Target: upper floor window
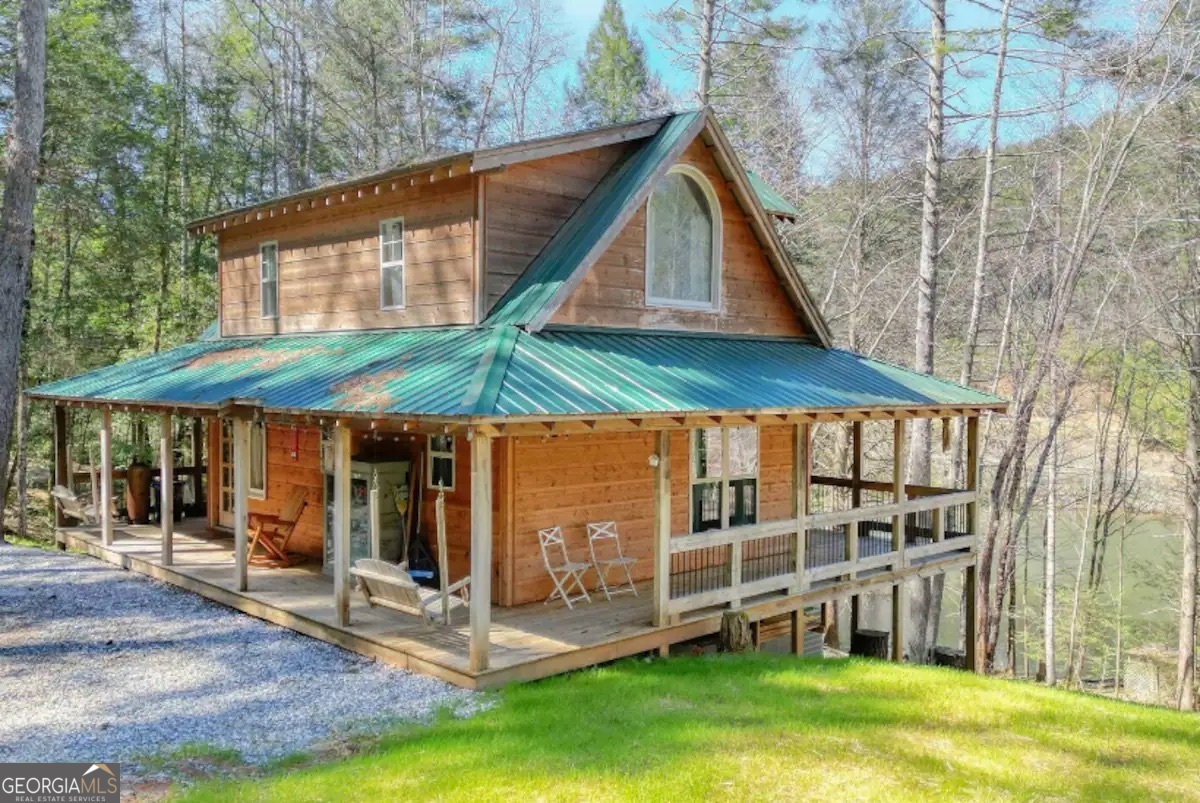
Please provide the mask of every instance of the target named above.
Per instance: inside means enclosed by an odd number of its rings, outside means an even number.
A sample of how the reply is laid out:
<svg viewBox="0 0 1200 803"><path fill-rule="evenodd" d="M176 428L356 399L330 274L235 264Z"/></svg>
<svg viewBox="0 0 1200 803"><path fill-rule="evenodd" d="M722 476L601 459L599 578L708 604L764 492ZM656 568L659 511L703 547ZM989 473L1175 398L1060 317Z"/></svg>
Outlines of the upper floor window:
<svg viewBox="0 0 1200 803"><path fill-rule="evenodd" d="M755 426L722 428L714 427L695 430L692 435L691 454L691 532L698 532L756 523L758 518L759 433Z"/></svg>
<svg viewBox="0 0 1200 803"><path fill-rule="evenodd" d="M396 309L403 308L405 304L404 281L404 222L401 217L382 221L380 227L381 309Z"/></svg>
<svg viewBox="0 0 1200 803"><path fill-rule="evenodd" d="M274 242L260 243L260 279L261 301L261 315L265 318L275 318L278 314L278 244Z"/></svg>
<svg viewBox="0 0 1200 803"><path fill-rule="evenodd" d="M713 310L719 308L720 262L721 248L719 204L711 185L701 172L689 166L680 165L671 169L651 195L647 215L647 263L646 296L648 305Z"/></svg>

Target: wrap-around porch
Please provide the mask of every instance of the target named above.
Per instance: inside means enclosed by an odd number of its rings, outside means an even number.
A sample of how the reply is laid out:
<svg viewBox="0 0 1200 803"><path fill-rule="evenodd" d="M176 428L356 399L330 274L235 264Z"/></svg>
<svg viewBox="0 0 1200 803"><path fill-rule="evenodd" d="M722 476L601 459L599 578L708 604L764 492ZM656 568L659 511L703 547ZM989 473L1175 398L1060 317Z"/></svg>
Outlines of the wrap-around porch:
<svg viewBox="0 0 1200 803"><path fill-rule="evenodd" d="M353 588L346 539L349 492L338 489L367 442L388 438L390 429L334 424L329 429L332 495L327 508L332 547L323 573L319 561L286 568L253 565L247 556L247 455L251 414L228 415L234 517L232 531L218 529L216 519L162 519L159 525L124 525L113 521L111 503L95 527L63 526L61 542L304 633L472 688L532 679L647 651L667 652L671 645L718 632L723 610L744 609L753 622L791 614L795 649L803 638L804 608L868 593L891 593L893 601L892 657L902 659L906 579L962 569L973 580L978 416L967 417L964 428L972 464L962 489L917 486L903 482L905 432L914 415L841 420L833 416L730 421L754 442L753 519L745 524L726 508L705 531L693 526L704 515L695 465L697 432L723 433L732 427L686 426L719 422L681 418L658 430L602 433L533 437L518 426L476 429L458 443L464 457L456 492L467 501L455 525L463 548L451 577L471 574L471 602L448 627L430 627L419 618L384 608L369 608ZM554 483L553 497L566 497L589 514L609 511L603 500L623 506L629 550L638 557L637 593L567 608L559 601L543 605L546 575L524 530L569 517L555 500L543 503L551 512L526 509L515 477L561 452L564 466L541 466L556 475L580 463L580 447L595 461L600 445L617 452L624 471L645 477L644 486L611 489L599 485L580 499L568 480ZM849 476L830 476L814 471L813 429L832 426L848 434ZM891 482L864 477L864 425L889 434ZM533 453L512 457L512 444L533 438ZM164 441L160 473L171 474L170 444ZM589 472L599 477L609 469L595 464ZM492 466L493 452L504 465Z"/></svg>

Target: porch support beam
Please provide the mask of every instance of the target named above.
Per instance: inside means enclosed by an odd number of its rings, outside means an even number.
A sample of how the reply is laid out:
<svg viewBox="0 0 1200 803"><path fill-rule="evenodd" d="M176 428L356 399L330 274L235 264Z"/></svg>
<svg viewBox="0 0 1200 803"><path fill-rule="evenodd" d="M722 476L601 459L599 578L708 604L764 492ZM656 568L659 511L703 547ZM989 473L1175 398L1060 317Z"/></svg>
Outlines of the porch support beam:
<svg viewBox="0 0 1200 803"><path fill-rule="evenodd" d="M233 435L234 533L235 582L237 591L246 591L248 587L248 538L249 446L249 423L241 418L232 418Z"/></svg>
<svg viewBox="0 0 1200 803"><path fill-rule="evenodd" d="M965 666L968 671L979 673L981 670L979 658L983 653L978 644L977 640L979 636L976 571L975 565L970 565L964 568L963 591L966 604L963 614L965 618Z"/></svg>
<svg viewBox="0 0 1200 803"><path fill-rule="evenodd" d="M333 430L334 470L333 527L334 591L335 620L338 627L348 627L350 623L349 604L350 577L349 573L350 547L351 453L351 429L347 426L336 426Z"/></svg>
<svg viewBox="0 0 1200 803"><path fill-rule="evenodd" d="M893 503L902 505L906 500L907 441L906 434L906 423L904 419L897 419L894 423L893 456ZM897 662L903 662L904 651L906 612L906 604L904 582L899 580L892 588L892 659ZM903 512L893 516L893 551L900 553L899 567L903 568L908 564L903 552L906 542L905 523L906 517Z"/></svg>
<svg viewBox="0 0 1200 803"><path fill-rule="evenodd" d="M161 548L161 564L169 567L173 562L174 489L173 426L172 416L168 413L163 413L160 418L160 486L159 513L162 539Z"/></svg>
<svg viewBox="0 0 1200 803"><path fill-rule="evenodd" d="M659 628L668 623L671 560L670 539L671 505L670 446L670 431L660 430L655 437L657 441L654 492L655 503L653 555L654 566L653 583L654 604L653 611L653 624Z"/></svg>
<svg viewBox="0 0 1200 803"><path fill-rule="evenodd" d="M807 548L807 521L810 492L811 465L810 456L810 425L806 423L798 423L793 426L794 449L793 480L794 497L793 502L793 515L796 520L796 565L797 579L793 593L801 593L806 587L805 575Z"/></svg>
<svg viewBox="0 0 1200 803"><path fill-rule="evenodd" d="M964 569L965 625L965 657L967 670L974 672L982 672L981 659L985 653L984 646L980 643L981 631L979 627L979 590L977 586L977 569L974 564ZM966 423L966 490L978 493L979 457L979 417L970 417ZM968 527L973 538L977 540L979 533L979 506L976 500L967 506Z"/></svg>
<svg viewBox="0 0 1200 803"><path fill-rule="evenodd" d="M468 666L473 673L488 670L489 662L493 528L492 513L492 439L476 432L470 441L471 497L471 534L470 557L471 590L469 606L470 633Z"/></svg>
<svg viewBox="0 0 1200 803"><path fill-rule="evenodd" d="M192 467L193 471L191 479L194 504L201 510L207 509L201 468L207 464L204 458L205 451L206 429L204 419L197 417L192 420L191 434L192 446ZM213 493L210 488L207 493Z"/></svg>
<svg viewBox="0 0 1200 803"><path fill-rule="evenodd" d="M55 484L74 491L73 468L70 464L67 425L67 415L66 408L57 404L54 407L53 424L54 440L55 474L54 480ZM55 518L55 527L64 527L67 523L67 518L60 507L52 498L51 503Z"/></svg>
<svg viewBox="0 0 1200 803"><path fill-rule="evenodd" d="M100 412L101 421L100 434L100 506L101 540L104 546L111 546L114 538L113 505L113 476L111 410L103 407Z"/></svg>

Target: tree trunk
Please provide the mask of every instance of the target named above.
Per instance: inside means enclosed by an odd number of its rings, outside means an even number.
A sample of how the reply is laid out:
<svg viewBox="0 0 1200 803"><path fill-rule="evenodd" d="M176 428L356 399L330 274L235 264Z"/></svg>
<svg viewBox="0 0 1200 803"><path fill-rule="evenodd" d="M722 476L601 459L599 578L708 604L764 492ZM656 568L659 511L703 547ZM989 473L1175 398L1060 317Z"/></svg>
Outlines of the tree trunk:
<svg viewBox="0 0 1200 803"><path fill-rule="evenodd" d="M1058 484L1058 448L1056 443L1051 446L1047 477L1047 492L1045 522L1043 580L1043 625L1045 676L1046 685L1053 686L1057 684L1055 647L1056 625L1055 617L1056 607L1056 571ZM1053 396L1052 405L1057 405L1058 401L1056 384L1052 370L1051 389Z"/></svg>
<svg viewBox="0 0 1200 803"><path fill-rule="evenodd" d="M919 260L914 369L919 372L932 375L934 366L934 333L938 259L940 249L941 175L943 156L942 148L944 133L944 72L946 25L946 0L933 0L930 5L931 29L925 166L923 187L921 243ZM910 483L929 486L931 480L930 459L931 423L929 419L917 419L912 422L908 474ZM917 620L914 632L913 654L919 663L927 660L930 620L939 614L933 610L935 594L931 578L924 578L920 583L916 602Z"/></svg>
<svg viewBox="0 0 1200 803"><path fill-rule="evenodd" d="M1184 352L1187 359L1189 378L1188 415L1187 426L1185 498L1186 524L1183 536L1183 552L1179 623L1177 682L1176 698L1178 709L1191 710L1195 708L1196 668L1195 664L1197 617L1197 586L1198 582L1197 553L1200 546L1200 333L1193 331L1185 334Z"/></svg>
<svg viewBox="0 0 1200 803"><path fill-rule="evenodd" d="M28 291L30 258L33 244L33 219L44 117L45 49L47 0L23 0L18 21L17 67L14 80L8 141L3 160L4 188L3 206L0 210L0 467L9 464L9 443L12 434L26 297Z"/></svg>
<svg viewBox="0 0 1200 803"><path fill-rule="evenodd" d="M30 406L28 400L22 395L18 395L16 453L17 527L17 535L22 538L29 538L28 521L28 447L30 416ZM18 379L18 391L24 388L26 381L26 369L23 363L19 366Z"/></svg>
<svg viewBox="0 0 1200 803"><path fill-rule="evenodd" d="M713 65L713 48L715 13L715 0L701 0L700 18L700 38L698 50L698 71L697 98L698 104L702 107L710 105L711 101L711 89Z"/></svg>

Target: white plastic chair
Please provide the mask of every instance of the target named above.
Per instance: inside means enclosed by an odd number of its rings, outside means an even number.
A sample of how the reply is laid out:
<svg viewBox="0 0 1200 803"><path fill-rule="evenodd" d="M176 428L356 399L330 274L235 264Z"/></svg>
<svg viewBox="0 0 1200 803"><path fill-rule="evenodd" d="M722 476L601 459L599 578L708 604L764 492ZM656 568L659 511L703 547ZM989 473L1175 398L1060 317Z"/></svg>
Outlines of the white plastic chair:
<svg viewBox="0 0 1200 803"><path fill-rule="evenodd" d="M611 600L612 596L627 593L638 594L632 577L631 567L637 562L637 558L624 556L621 546L616 521L588 523L587 527L590 555L607 600ZM626 580L610 586L607 575L614 569L624 570ZM608 540L612 542L612 548L605 551L605 544Z"/></svg>
<svg viewBox="0 0 1200 803"><path fill-rule="evenodd" d="M582 600L591 602L591 598L583 584L582 579L584 575L591 567L590 563L570 560L560 526L555 526L538 531L539 538L544 564L554 583L556 590L545 600L546 604L556 599L562 599L569 609L573 609L573 603ZM561 553L561 562L556 563L551 556L551 552ZM577 588L579 593L571 594Z"/></svg>

